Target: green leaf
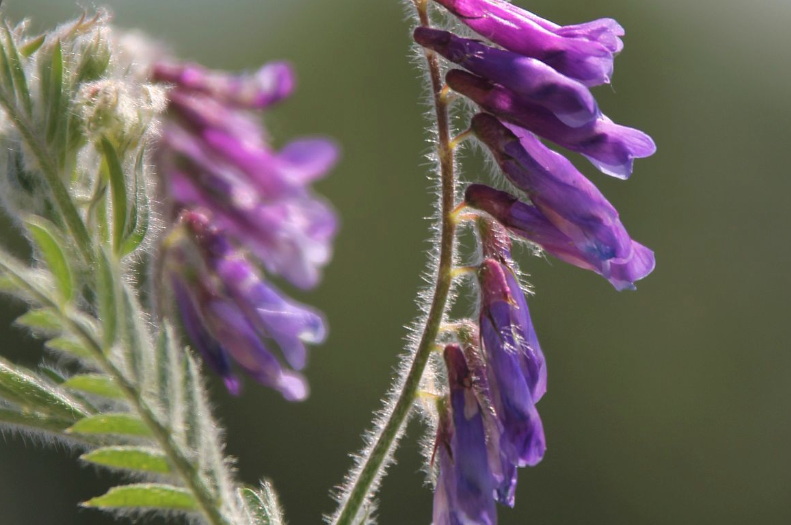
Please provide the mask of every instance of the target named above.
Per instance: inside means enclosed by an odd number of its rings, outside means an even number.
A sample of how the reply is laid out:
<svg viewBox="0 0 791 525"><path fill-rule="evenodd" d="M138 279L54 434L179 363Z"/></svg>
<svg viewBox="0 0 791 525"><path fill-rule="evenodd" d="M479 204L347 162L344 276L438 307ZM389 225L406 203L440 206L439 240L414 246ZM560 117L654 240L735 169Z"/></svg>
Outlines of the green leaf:
<svg viewBox="0 0 791 525"><path fill-rule="evenodd" d="M28 58L34 54L41 46L44 43L46 35L43 34L27 42L19 49L20 53L23 57Z"/></svg>
<svg viewBox="0 0 791 525"><path fill-rule="evenodd" d="M144 162L145 156L145 148L141 148L136 160L134 174L135 196L130 213L130 218L125 238L122 245L120 254L122 257L131 253L137 249L142 243L148 231L150 219L150 208L148 196L145 184Z"/></svg>
<svg viewBox="0 0 791 525"><path fill-rule="evenodd" d="M72 299L74 291L74 278L63 247L61 238L56 232L55 226L40 217L32 217L25 222L40 253L55 278L56 283L63 299L67 302Z"/></svg>
<svg viewBox="0 0 791 525"><path fill-rule="evenodd" d="M53 48L50 66L47 98L46 103L47 107L46 112L46 140L51 143L55 137L59 126L65 126L69 117L64 110L68 105L63 103L63 71L64 69L62 49L60 40L58 40Z"/></svg>
<svg viewBox="0 0 791 525"><path fill-rule="evenodd" d="M72 423L72 421L63 420L49 416L28 411L17 411L6 409L0 409L0 426L5 424L30 430L52 432L60 434L68 428Z"/></svg>
<svg viewBox="0 0 791 525"><path fill-rule="evenodd" d="M171 474L171 468L164 453L155 449L143 447L121 446L113 446L111 447L99 448L81 456L81 460L106 467L162 474Z"/></svg>
<svg viewBox="0 0 791 525"><path fill-rule="evenodd" d="M5 37L6 59L11 72L16 93L22 104L24 109L28 115L32 115L32 105L28 86L22 62L22 59L18 52L14 39L7 25L3 23L3 32Z"/></svg>
<svg viewBox="0 0 791 525"><path fill-rule="evenodd" d="M62 333L63 327L60 316L55 310L48 308L30 310L15 320L15 324L30 329L36 333L45 334Z"/></svg>
<svg viewBox="0 0 791 525"><path fill-rule="evenodd" d="M282 525L284 522L281 509L276 495L269 480L262 482L260 491L256 491L251 488L246 487L239 489L241 495L248 510L249 515L253 518L255 525Z"/></svg>
<svg viewBox="0 0 791 525"><path fill-rule="evenodd" d="M62 419L73 420L87 416L89 412L87 408L54 385L30 371L0 359L0 397L18 405L46 414L54 415Z"/></svg>
<svg viewBox="0 0 791 525"><path fill-rule="evenodd" d="M150 429L139 419L132 414L124 413L109 413L83 418L77 422L67 430L67 433L86 434L101 434L125 436L150 437L151 435Z"/></svg>
<svg viewBox="0 0 791 525"><path fill-rule="evenodd" d="M111 399L124 399L124 393L109 377L97 374L81 374L70 377L63 385L64 387L86 393L92 394Z"/></svg>
<svg viewBox="0 0 791 525"><path fill-rule="evenodd" d="M134 484L113 488L104 495L90 500L81 505L88 507L103 508L154 509L188 511L194 511L198 509L196 501L190 492L184 489L162 484Z"/></svg>
<svg viewBox="0 0 791 525"><path fill-rule="evenodd" d="M102 323L103 331L103 348L107 353L115 341L117 336L118 326L118 318L119 314L117 300L117 282L115 278L113 268L109 259L104 250L100 250L98 261L97 293L99 306L100 319Z"/></svg>
<svg viewBox="0 0 791 525"><path fill-rule="evenodd" d="M103 137L101 141L102 150L105 162L106 174L109 179L112 195L113 217L113 246L116 253L121 253L121 246L124 236L127 218L127 204L126 185L122 166L116 151L112 144L107 138Z"/></svg>
<svg viewBox="0 0 791 525"><path fill-rule="evenodd" d="M65 353L80 359L89 359L93 360L94 356L86 346L80 342L75 340L63 337L59 337L46 342L45 347L51 350Z"/></svg>

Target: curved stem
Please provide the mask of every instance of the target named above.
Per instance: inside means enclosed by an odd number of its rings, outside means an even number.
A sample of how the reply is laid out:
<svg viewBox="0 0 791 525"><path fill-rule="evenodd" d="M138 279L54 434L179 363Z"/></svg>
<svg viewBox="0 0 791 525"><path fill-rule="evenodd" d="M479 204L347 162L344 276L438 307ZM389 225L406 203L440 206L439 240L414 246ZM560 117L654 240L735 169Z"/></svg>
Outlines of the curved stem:
<svg viewBox="0 0 791 525"><path fill-rule="evenodd" d="M451 140L448 106L449 101L443 94L443 80L438 57L433 51L424 50L429 73L435 110L437 133L437 152L439 163L440 179L440 230L439 259L431 304L414 358L394 407L376 439L375 443L340 510L335 525L352 525L387 459L396 440L412 409L420 383L444 318L453 279L453 267L456 224L453 217L455 202L454 153ZM429 27L426 0L415 0L421 25Z"/></svg>

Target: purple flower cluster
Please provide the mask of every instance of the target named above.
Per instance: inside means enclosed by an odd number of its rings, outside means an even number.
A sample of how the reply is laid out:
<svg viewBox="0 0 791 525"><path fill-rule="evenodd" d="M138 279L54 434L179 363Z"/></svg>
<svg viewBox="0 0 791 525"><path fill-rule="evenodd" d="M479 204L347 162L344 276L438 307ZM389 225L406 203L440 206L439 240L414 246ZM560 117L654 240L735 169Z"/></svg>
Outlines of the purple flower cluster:
<svg viewBox="0 0 791 525"><path fill-rule="evenodd" d="M289 300L266 281L256 267L259 262L271 276L279 276L299 288L310 288L318 283L321 269L331 258L331 244L338 224L333 210L312 192L309 183L325 175L338 159L336 144L322 137L295 140L277 151L270 147L264 131L250 111L264 109L290 95L295 83L291 69L286 63L269 63L253 74L236 76L209 71L197 65L158 64L153 72L155 80L170 83L168 117L161 140L160 163L179 228L170 245L168 265L176 299L186 333L209 365L223 377L230 391L237 394L240 385L231 370L229 355L256 380L278 390L289 400L305 399L308 392L304 378L296 372L306 366L306 343L319 343L325 338L324 318L313 310ZM275 357L271 345L279 347L282 359Z"/></svg>
<svg viewBox="0 0 791 525"><path fill-rule="evenodd" d="M614 207L568 159L547 147L541 138L584 156L603 173L625 180L632 174L634 159L652 155L656 151L652 139L641 131L616 124L602 114L589 88L611 81L614 56L622 49L623 28L610 18L572 26L557 26L503 0L434 0L485 40L473 40L421 25L413 32L416 42L464 69L450 69L445 78L448 88L474 102L480 111L471 119L470 132L487 148L519 197L478 183L466 188L464 205L475 210L484 259L477 269L480 298L479 337L465 349L449 346L445 352L451 394L440 414L441 423L438 438L440 472L435 499L434 525L465 523L496 524L493 500L513 506L517 467L536 465L545 452L544 429L535 406L546 390L546 366L510 254L510 235L528 240L563 261L600 274L619 290L630 289L655 268L654 252L630 238Z"/></svg>

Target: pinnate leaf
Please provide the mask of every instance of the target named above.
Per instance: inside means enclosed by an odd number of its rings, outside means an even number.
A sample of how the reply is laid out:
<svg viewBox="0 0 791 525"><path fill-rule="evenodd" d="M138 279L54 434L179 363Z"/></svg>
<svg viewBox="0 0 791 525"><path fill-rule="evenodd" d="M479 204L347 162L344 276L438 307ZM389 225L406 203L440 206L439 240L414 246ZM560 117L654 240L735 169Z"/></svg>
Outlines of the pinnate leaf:
<svg viewBox="0 0 791 525"><path fill-rule="evenodd" d="M105 494L83 503L85 507L112 509L124 508L129 509L154 509L188 511L197 510L197 505L193 496L185 489L162 484L133 484L113 488Z"/></svg>
<svg viewBox="0 0 791 525"><path fill-rule="evenodd" d="M139 418L127 413L107 413L85 418L80 420L67 430L68 433L87 434L93 435L98 434L143 437L151 437L150 429Z"/></svg>
<svg viewBox="0 0 791 525"><path fill-rule="evenodd" d="M172 471L164 453L155 449L143 447L121 446L111 446L97 449L83 455L80 459L87 462L106 467L161 474L167 474Z"/></svg>

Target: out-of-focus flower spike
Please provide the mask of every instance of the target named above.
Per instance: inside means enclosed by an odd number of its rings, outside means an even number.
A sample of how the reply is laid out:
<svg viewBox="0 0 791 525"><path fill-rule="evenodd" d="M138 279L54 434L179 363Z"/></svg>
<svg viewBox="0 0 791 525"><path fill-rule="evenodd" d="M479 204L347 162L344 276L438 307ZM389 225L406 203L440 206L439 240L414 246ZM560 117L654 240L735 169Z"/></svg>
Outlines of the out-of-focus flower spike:
<svg viewBox="0 0 791 525"><path fill-rule="evenodd" d="M599 116L599 110L595 100L589 89L579 82L565 76L546 64L536 59L488 46L474 40L458 37L448 32L419 26L414 33L414 38L420 45L435 50L449 60L463 67L473 73L505 87L524 98L549 110L562 122L569 126L576 127L586 124Z"/></svg>
<svg viewBox="0 0 791 525"><path fill-rule="evenodd" d="M296 81L291 66L284 62L272 62L265 65L253 74L233 75L214 72L194 64L178 64L160 63L155 66L153 72L154 79L175 84L178 88L190 92L205 94L228 104L243 108L262 109L270 106L289 96L293 92Z"/></svg>
<svg viewBox="0 0 791 525"><path fill-rule="evenodd" d="M583 250L567 235L560 230L537 208L522 202L512 195L481 184L474 184L469 186L465 192L465 200L469 206L487 212L507 228L514 234L538 245L550 254L570 264L593 271L603 276L618 290L634 289L634 282L647 276L654 269L655 263L653 252L633 240L631 254L627 259L602 259L601 254Z"/></svg>
<svg viewBox="0 0 791 525"><path fill-rule="evenodd" d="M607 20L566 27L557 26L509 3L501 0L434 0L446 8L462 22L478 34L510 51L540 60L565 75L576 79L589 87L609 82L612 75L614 54L623 49L619 37L623 35L623 30L616 22Z"/></svg>
<svg viewBox="0 0 791 525"><path fill-rule="evenodd" d="M451 88L474 101L484 110L503 120L528 130L559 145L582 154L587 158L603 173L624 179L631 175L634 159L652 155L656 150L653 140L642 131L615 124L603 115L581 127L572 127L565 124L545 108L527 101L506 88L493 84L485 79L460 70L451 70L446 77L447 83Z"/></svg>

